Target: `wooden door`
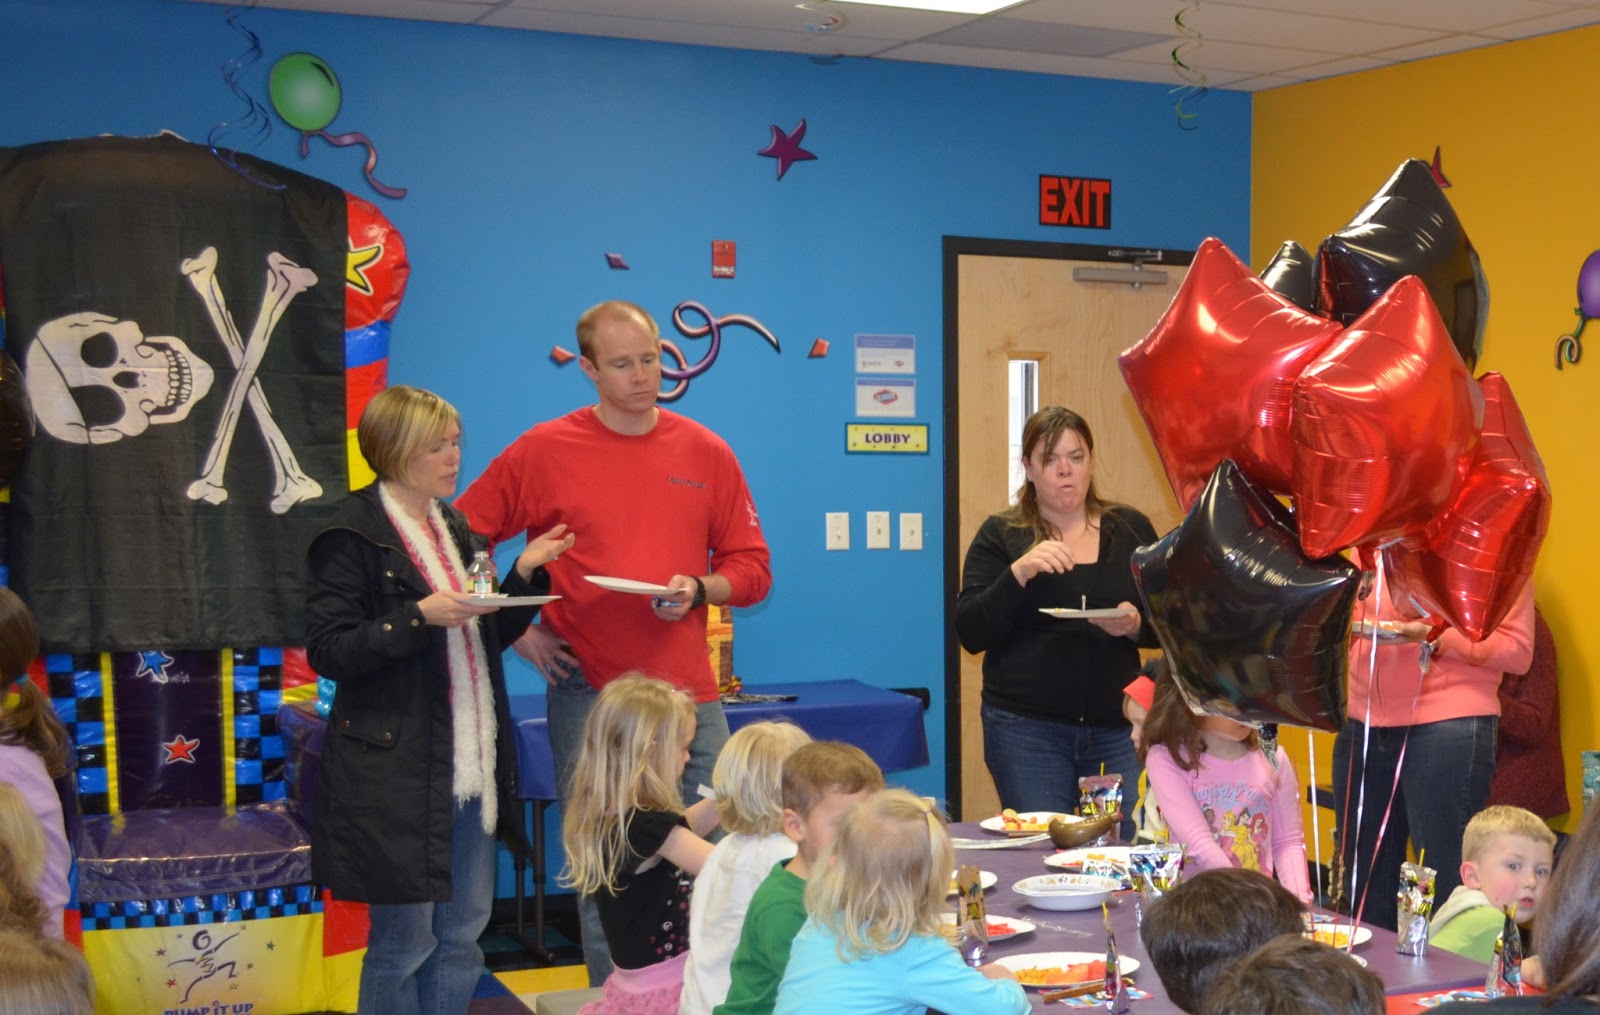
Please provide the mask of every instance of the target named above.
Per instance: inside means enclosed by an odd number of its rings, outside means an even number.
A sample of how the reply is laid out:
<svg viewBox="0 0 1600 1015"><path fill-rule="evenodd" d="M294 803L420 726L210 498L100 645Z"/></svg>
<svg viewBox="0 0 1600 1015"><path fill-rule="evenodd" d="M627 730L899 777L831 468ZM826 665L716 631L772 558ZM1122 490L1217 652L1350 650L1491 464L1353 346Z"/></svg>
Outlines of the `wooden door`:
<svg viewBox="0 0 1600 1015"><path fill-rule="evenodd" d="M1166 272L1165 284L1145 284L1137 289L1126 283L1074 281L1074 267L1110 268L1104 250L1043 244L991 243L946 239L946 442L955 467L947 470L946 570L953 604L965 552L983 519L1009 504L1008 374L1012 360L1037 361L1038 406L1061 404L1083 415L1095 434L1095 482L1102 498L1128 503L1147 514L1158 532L1167 532L1181 517L1147 430L1117 367L1117 355L1144 337L1159 320L1186 273L1190 253L1167 250L1148 270ZM950 630L951 655L947 731L947 786L964 819L994 815L999 803L983 759L980 718L981 658L962 651Z"/></svg>

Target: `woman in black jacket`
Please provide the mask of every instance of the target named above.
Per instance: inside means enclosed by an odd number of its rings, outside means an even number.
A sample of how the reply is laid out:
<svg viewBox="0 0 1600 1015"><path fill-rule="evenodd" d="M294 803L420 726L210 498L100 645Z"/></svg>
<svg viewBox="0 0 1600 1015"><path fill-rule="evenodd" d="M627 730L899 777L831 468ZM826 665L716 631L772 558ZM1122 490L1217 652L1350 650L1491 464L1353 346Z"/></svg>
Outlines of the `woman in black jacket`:
<svg viewBox="0 0 1600 1015"><path fill-rule="evenodd" d="M967 552L956 610L956 631L965 650L984 654L981 716L985 758L1004 806L1022 811L1076 812L1081 776L1121 773L1129 805L1141 771L1122 709L1123 689L1139 671L1139 644L1157 645L1134 604L1138 599L1130 567L1132 549L1157 539L1150 521L1135 508L1102 502L1093 484L1093 438L1086 421L1068 409L1052 406L1033 413L1024 426L1022 451L1026 478L1014 507L985 519ZM1088 618L1059 619L1039 612L1047 607L1097 611Z"/></svg>
<svg viewBox="0 0 1600 1015"><path fill-rule="evenodd" d="M467 566L488 541L468 529L464 516L443 501L455 491L460 465L460 418L455 409L432 392L396 385L374 396L358 424L358 446L379 480L351 495L309 548L308 655L313 669L338 683L321 768L312 834L314 874L338 899L370 903L371 930L360 985L360 1013L465 1012L483 966L477 939L487 922L494 895L496 821L516 821L511 793L515 759L500 651L531 622L537 606L490 606L467 596ZM543 566L574 542L560 525L527 544L501 588L508 597L544 595L551 585Z"/></svg>

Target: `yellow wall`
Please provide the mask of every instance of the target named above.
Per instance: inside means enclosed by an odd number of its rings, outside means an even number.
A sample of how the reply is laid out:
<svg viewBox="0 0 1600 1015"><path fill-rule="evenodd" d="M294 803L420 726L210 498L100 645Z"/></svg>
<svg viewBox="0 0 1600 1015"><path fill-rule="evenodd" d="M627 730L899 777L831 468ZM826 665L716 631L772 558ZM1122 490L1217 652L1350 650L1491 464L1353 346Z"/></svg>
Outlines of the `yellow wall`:
<svg viewBox="0 0 1600 1015"><path fill-rule="evenodd" d="M1295 239L1313 252L1324 237L1344 226L1406 157L1430 159L1437 144L1451 188L1446 193L1481 256L1492 296L1480 369L1503 372L1518 399L1550 477L1554 503L1552 523L1534 578L1537 601L1554 631L1558 651L1565 773L1575 814L1580 807L1579 750L1600 747L1600 698L1592 684L1600 659L1600 623L1587 615L1600 604L1600 542L1594 535L1600 512L1600 321L1585 336L1588 352L1578 365L1554 368L1554 342L1575 325L1577 271L1588 254L1600 248L1600 137L1592 113L1600 28L1589 28L1259 93L1253 107L1252 263L1260 271L1283 240ZM1282 739L1306 778L1306 732L1285 728ZM1328 783L1330 736L1318 735L1317 780ZM1322 856L1327 858L1328 811L1321 814Z"/></svg>

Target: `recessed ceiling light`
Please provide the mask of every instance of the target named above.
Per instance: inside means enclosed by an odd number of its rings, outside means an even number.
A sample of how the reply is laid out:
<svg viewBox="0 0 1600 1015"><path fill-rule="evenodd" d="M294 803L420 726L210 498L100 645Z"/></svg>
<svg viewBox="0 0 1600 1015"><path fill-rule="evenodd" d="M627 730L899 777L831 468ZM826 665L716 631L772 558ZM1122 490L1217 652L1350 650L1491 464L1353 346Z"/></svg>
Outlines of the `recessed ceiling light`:
<svg viewBox="0 0 1600 1015"><path fill-rule="evenodd" d="M986 14L1018 4L1021 0L832 0L832 2L901 8L976 15Z"/></svg>

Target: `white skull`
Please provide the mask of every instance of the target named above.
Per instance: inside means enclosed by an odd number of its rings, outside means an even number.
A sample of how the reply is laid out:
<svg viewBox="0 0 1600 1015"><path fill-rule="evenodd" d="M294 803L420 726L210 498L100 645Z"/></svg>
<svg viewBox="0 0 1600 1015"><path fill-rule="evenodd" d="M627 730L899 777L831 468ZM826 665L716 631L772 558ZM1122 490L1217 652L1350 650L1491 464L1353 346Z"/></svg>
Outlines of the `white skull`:
<svg viewBox="0 0 1600 1015"><path fill-rule="evenodd" d="M211 366L193 354L184 342L172 336L144 336L138 324L90 311L57 318L41 326L26 355L25 372L29 394L40 423L48 433L64 441L79 444L102 444L141 434L152 424L176 423L186 418L194 404L208 393L215 377Z"/></svg>

